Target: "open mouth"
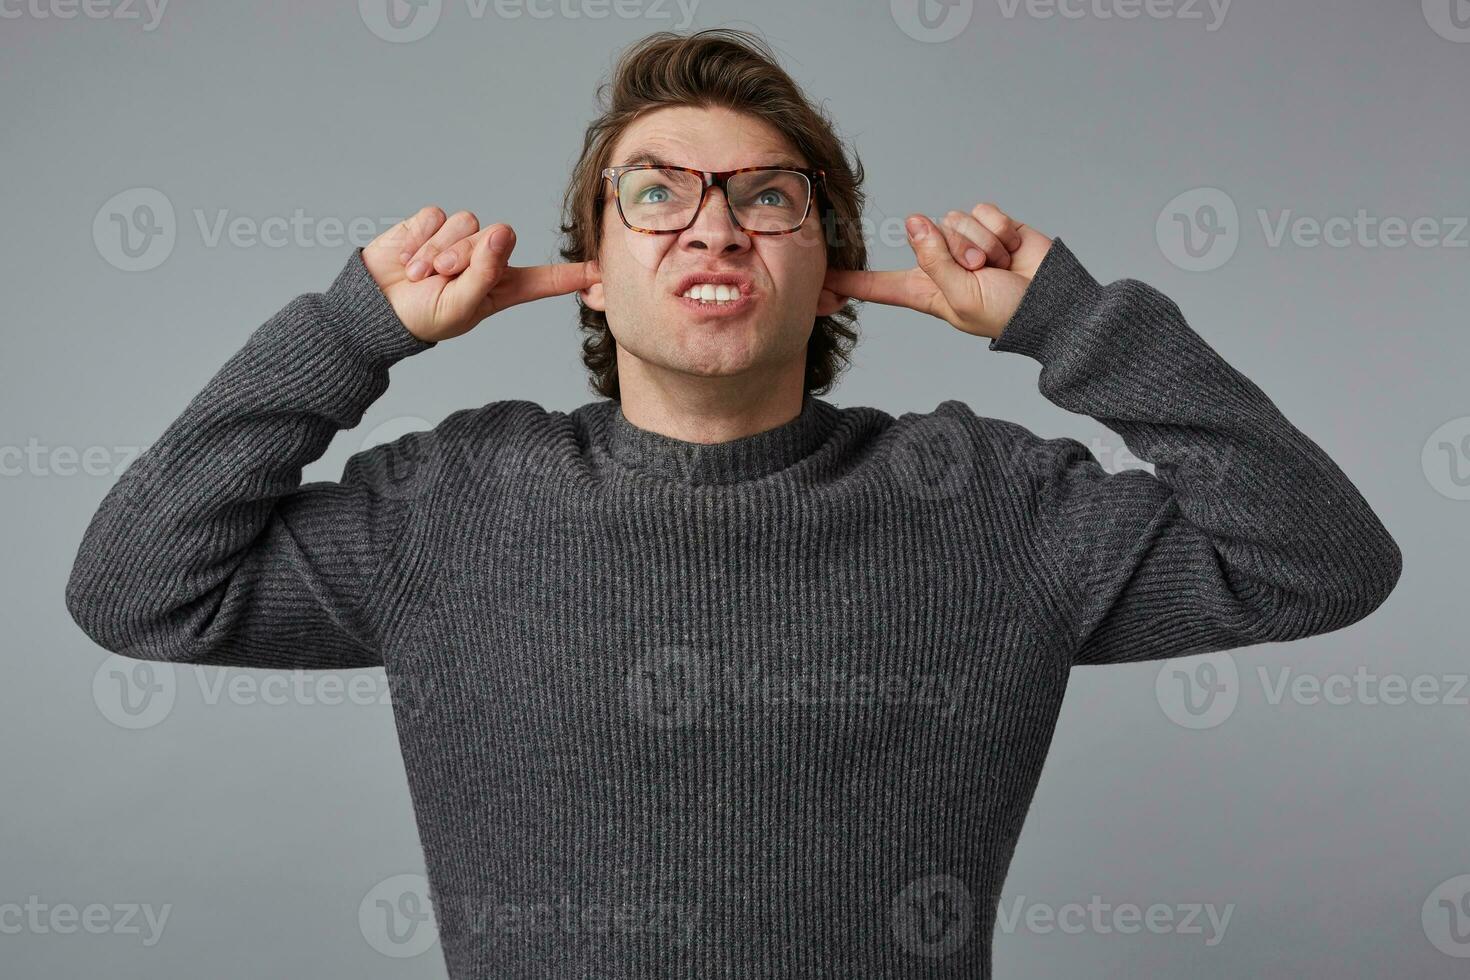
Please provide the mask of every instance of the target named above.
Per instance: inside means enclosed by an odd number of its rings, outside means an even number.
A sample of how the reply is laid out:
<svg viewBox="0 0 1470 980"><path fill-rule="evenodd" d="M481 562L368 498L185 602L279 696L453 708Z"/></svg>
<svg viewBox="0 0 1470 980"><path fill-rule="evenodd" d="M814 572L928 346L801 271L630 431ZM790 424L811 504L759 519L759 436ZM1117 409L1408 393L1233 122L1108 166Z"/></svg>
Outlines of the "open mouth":
<svg viewBox="0 0 1470 980"><path fill-rule="evenodd" d="M685 298L703 303L719 305L738 302L744 294L738 284L717 284L705 283L693 285L681 295Z"/></svg>
<svg viewBox="0 0 1470 980"><path fill-rule="evenodd" d="M701 316L713 316L730 315L746 310L754 302L755 296L751 282L744 277L732 274L713 274L705 279L696 274L684 279L675 294L676 300L688 311Z"/></svg>

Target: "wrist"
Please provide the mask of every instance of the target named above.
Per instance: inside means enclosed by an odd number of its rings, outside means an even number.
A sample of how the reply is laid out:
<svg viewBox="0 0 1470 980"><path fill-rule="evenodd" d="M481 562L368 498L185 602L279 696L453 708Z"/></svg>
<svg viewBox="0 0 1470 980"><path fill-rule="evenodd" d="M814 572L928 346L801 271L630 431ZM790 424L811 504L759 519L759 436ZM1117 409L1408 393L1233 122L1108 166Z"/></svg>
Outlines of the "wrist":
<svg viewBox="0 0 1470 980"><path fill-rule="evenodd" d="M323 295L324 305L331 323L354 353L369 362L389 364L436 346L437 342L420 339L405 326L362 259L362 248L356 248L334 281Z"/></svg>
<svg viewBox="0 0 1470 980"><path fill-rule="evenodd" d="M1059 237L1053 240L1021 297L1016 308L999 333L989 344L990 350L1019 353L1044 361L1050 345L1055 342L1058 325L1084 321L1102 299L1103 287L1087 270Z"/></svg>

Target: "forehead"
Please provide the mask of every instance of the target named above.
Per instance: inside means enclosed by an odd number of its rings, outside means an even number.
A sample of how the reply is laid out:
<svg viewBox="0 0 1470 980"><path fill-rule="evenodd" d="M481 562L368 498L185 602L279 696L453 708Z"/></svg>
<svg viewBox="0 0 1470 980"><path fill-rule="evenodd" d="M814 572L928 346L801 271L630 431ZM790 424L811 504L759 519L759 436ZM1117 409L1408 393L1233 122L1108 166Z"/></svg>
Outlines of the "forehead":
<svg viewBox="0 0 1470 980"><path fill-rule="evenodd" d="M657 109L637 119L627 127L614 144L611 154L612 165L640 163L681 166L713 171L730 170L748 166L783 166L806 167L807 163L780 131L757 116L720 107L705 108L677 106Z"/></svg>

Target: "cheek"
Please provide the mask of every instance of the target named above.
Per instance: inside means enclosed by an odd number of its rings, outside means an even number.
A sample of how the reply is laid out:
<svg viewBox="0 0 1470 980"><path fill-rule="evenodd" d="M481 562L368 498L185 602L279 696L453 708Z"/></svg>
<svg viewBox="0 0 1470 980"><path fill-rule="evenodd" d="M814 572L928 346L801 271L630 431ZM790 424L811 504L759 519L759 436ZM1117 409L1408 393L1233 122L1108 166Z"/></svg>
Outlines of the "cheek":
<svg viewBox="0 0 1470 980"><path fill-rule="evenodd" d="M801 229L791 235L789 240L793 247L808 253L816 252L825 256L827 243L823 227L814 213L808 219Z"/></svg>
<svg viewBox="0 0 1470 980"><path fill-rule="evenodd" d="M672 236L656 236L627 232L620 244L620 267L624 273L624 278L630 289L647 293L648 284L655 280L670 246Z"/></svg>
<svg viewBox="0 0 1470 980"><path fill-rule="evenodd" d="M762 258L778 291L791 295L816 294L825 276L826 264L825 251L801 241L793 239L767 250Z"/></svg>
<svg viewBox="0 0 1470 980"><path fill-rule="evenodd" d="M614 240L604 242L603 255L600 264L603 271L603 289L605 300L620 308L626 308L646 301L659 266L659 258L646 242L628 239L646 239L650 237L629 233Z"/></svg>

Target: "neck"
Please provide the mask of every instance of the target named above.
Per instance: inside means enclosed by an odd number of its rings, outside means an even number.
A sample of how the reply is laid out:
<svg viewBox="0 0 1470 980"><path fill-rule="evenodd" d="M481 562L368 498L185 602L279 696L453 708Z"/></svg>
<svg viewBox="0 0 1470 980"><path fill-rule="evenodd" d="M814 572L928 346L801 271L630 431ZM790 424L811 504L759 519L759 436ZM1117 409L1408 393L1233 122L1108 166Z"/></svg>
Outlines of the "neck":
<svg viewBox="0 0 1470 980"><path fill-rule="evenodd" d="M619 382L621 414L638 428L687 442L707 445L727 442L775 428L796 419L803 407L805 359L792 362L774 374L753 372L729 376L705 377L656 369L619 349Z"/></svg>
<svg viewBox="0 0 1470 980"><path fill-rule="evenodd" d="M751 384L737 378L697 379L695 384L684 374L684 383L647 384L642 374L638 383L622 388L622 402L602 401L590 412L595 441L616 463L650 477L685 485L729 485L762 479L807 460L831 437L839 421L839 409L809 394L793 379L784 383Z"/></svg>

